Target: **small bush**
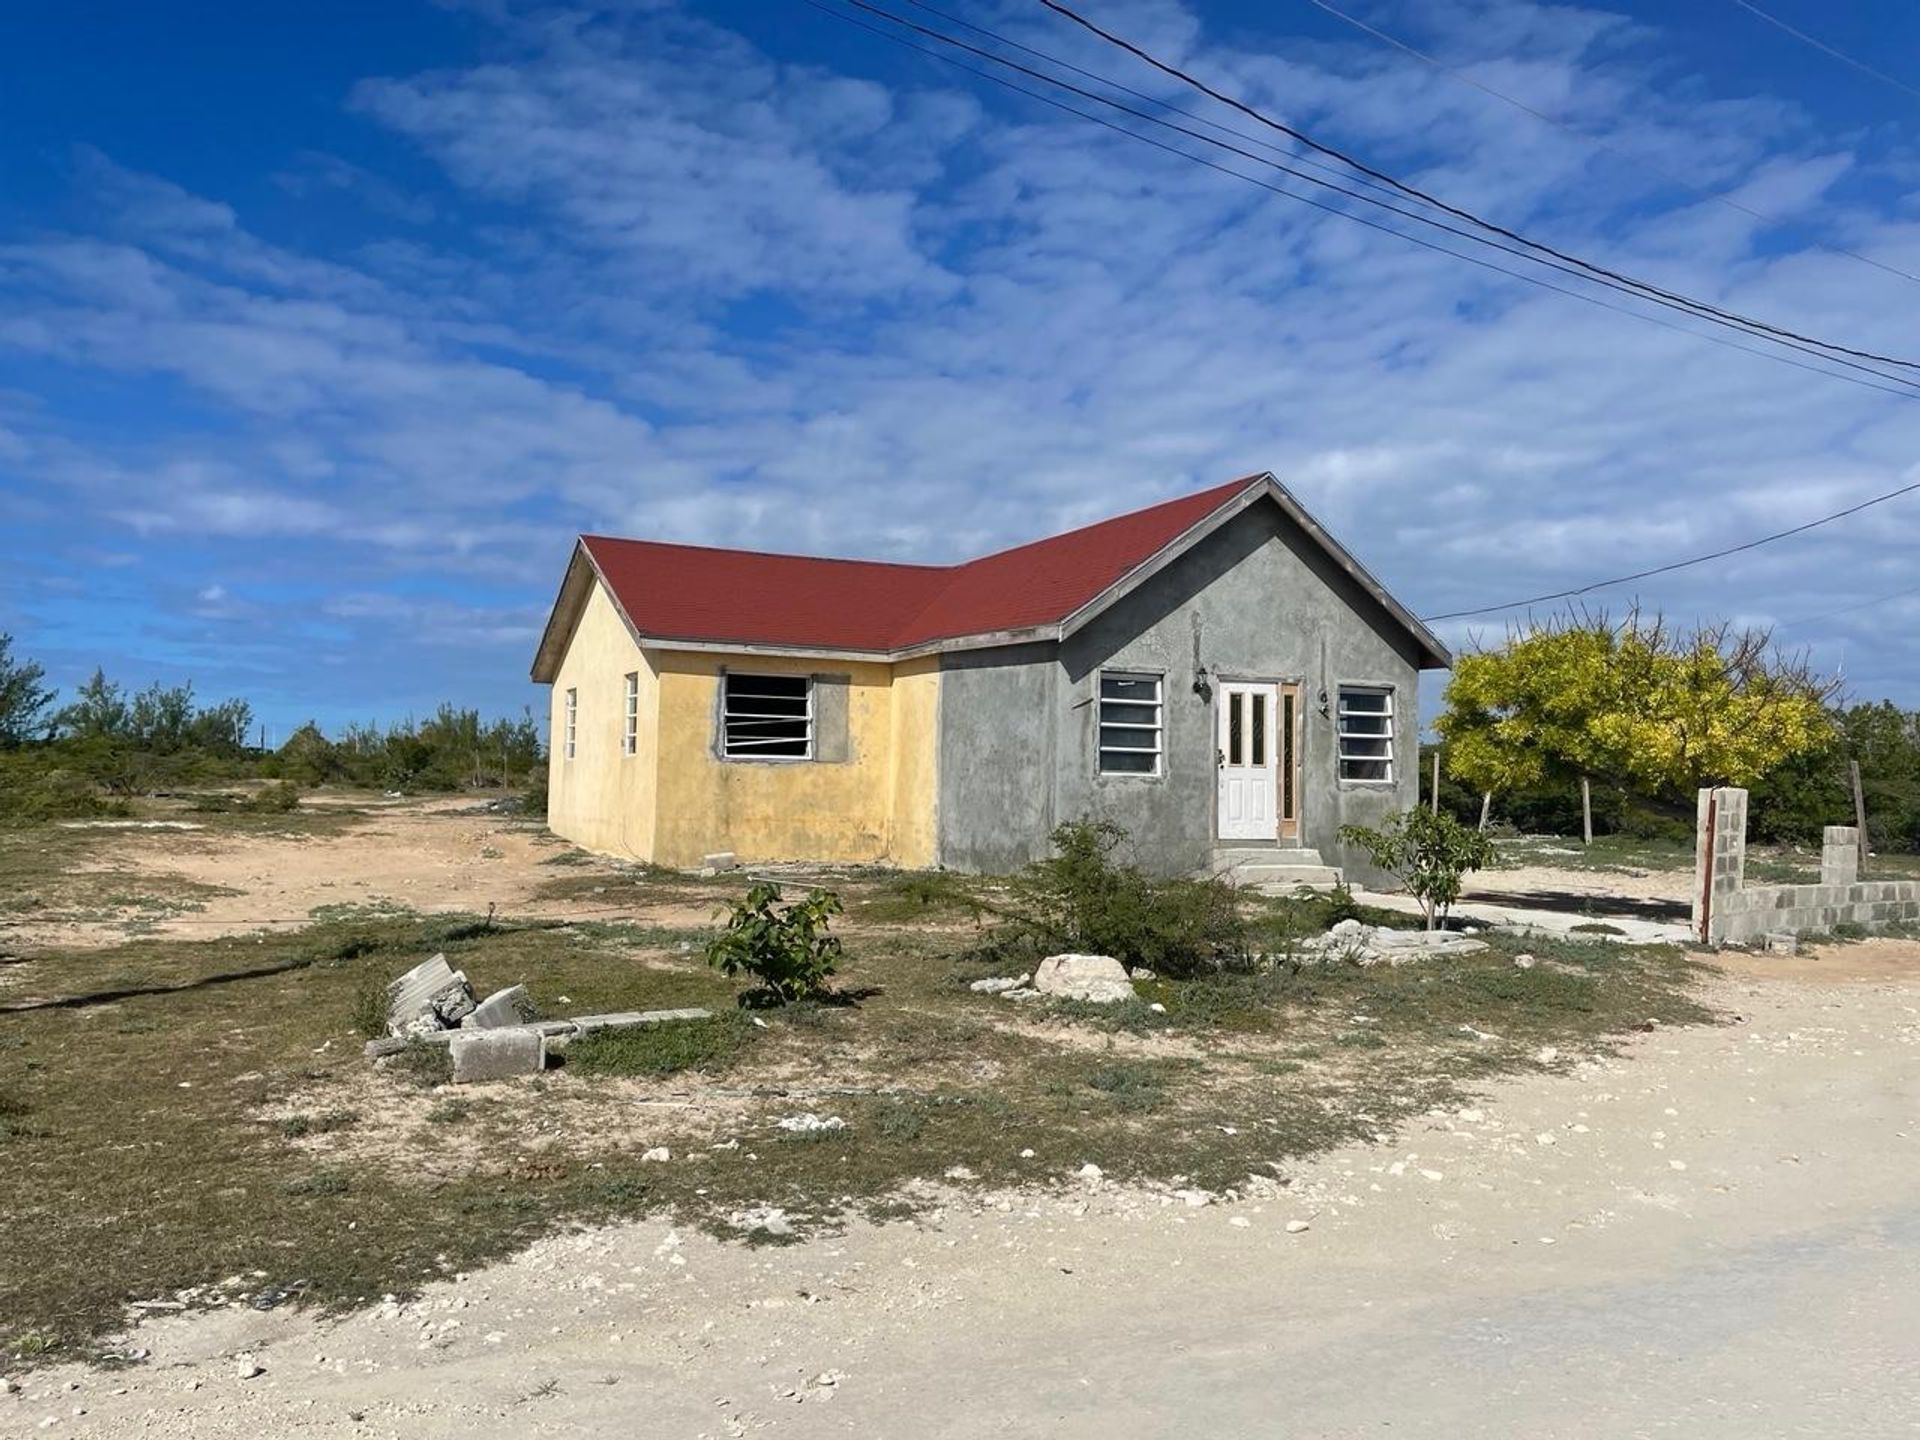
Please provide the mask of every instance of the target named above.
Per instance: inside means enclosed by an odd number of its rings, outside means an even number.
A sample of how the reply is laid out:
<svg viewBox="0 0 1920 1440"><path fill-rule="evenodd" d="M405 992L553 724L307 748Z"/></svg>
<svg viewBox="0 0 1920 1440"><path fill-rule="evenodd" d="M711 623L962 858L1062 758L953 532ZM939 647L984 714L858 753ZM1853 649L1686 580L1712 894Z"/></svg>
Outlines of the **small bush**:
<svg viewBox="0 0 1920 1440"><path fill-rule="evenodd" d="M1009 918L1016 929L1049 948L1097 953L1173 976L1199 974L1245 956L1249 938L1233 887L1218 879L1156 879L1114 858L1127 833L1112 822L1083 820L1060 825L1052 835L1053 857L1030 866L1014 882Z"/></svg>
<svg viewBox="0 0 1920 1440"><path fill-rule="evenodd" d="M1444 917L1461 892L1464 874L1491 865L1494 855L1492 844L1485 834L1462 824L1449 814L1419 807L1394 815L1381 830L1352 825L1340 827L1340 838L1365 850L1375 865L1398 878L1419 901L1429 927Z"/></svg>
<svg viewBox="0 0 1920 1440"><path fill-rule="evenodd" d="M1119 1109L1143 1112L1159 1108L1166 1099L1164 1076L1153 1067L1137 1063L1119 1062L1099 1068L1089 1076L1087 1082L1090 1087L1106 1094Z"/></svg>
<svg viewBox="0 0 1920 1440"><path fill-rule="evenodd" d="M594 1031L570 1043L565 1053L566 1069L586 1076L664 1076L691 1069L714 1074L734 1064L759 1033L748 1017L737 1012L701 1019Z"/></svg>
<svg viewBox="0 0 1920 1440"><path fill-rule="evenodd" d="M252 796L246 803L251 812L267 814L287 814L297 809L300 803L300 793L298 787L286 781L274 781Z"/></svg>
<svg viewBox="0 0 1920 1440"><path fill-rule="evenodd" d="M706 945L707 961L730 977L746 974L760 983L740 998L743 1004L784 1004L824 996L842 948L839 939L825 934L831 918L843 909L837 893L816 888L804 899L781 907L779 886L763 883L752 885L744 899L735 905L722 933Z"/></svg>

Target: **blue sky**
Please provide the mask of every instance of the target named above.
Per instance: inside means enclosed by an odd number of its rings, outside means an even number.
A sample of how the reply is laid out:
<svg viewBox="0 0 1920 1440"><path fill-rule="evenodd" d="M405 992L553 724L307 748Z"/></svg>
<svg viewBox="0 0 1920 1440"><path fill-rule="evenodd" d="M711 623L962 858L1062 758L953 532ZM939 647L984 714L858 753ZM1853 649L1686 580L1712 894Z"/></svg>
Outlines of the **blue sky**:
<svg viewBox="0 0 1920 1440"><path fill-rule="evenodd" d="M1481 605L1715 548L1920 479L1920 407L1661 331L1486 274L1139 147L880 41L796 2L416 5L386 0L324 7L114 4L0 10L0 624L66 688L98 664L130 682L193 680L204 696L246 695L271 725L396 718L447 698L501 712L544 703L525 670L573 535L586 530L890 558L953 559L1254 470L1274 469L1420 614ZM1534 235L1715 302L1884 352L1920 353L1920 286L1838 251L1920 274L1920 99L1872 82L1720 0L1690 5L1360 4L1352 11L1606 144L1592 146L1383 46L1300 0L1245 5L1088 0L1090 14L1330 141ZM1919 596L1859 605L1911 584L1920 495L1787 543L1599 598L1775 624L1860 695L1920 705ZM1776 14L1919 84L1920 10L1888 0L1844 8L1771 0ZM940 6L1167 98L1197 102L1029 2Z"/></svg>

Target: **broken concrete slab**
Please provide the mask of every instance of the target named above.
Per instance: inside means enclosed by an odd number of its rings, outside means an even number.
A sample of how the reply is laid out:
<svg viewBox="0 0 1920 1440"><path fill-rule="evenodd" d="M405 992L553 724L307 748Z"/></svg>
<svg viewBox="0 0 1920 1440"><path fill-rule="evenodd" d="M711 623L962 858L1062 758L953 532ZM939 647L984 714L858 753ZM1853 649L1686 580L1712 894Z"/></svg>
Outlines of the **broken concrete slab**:
<svg viewBox="0 0 1920 1440"><path fill-rule="evenodd" d="M454 1083L482 1082L539 1073L546 1067L546 1037L531 1027L509 1028L458 1032L449 1041Z"/></svg>
<svg viewBox="0 0 1920 1440"><path fill-rule="evenodd" d="M375 1059L404 1052L412 1042L440 1046L449 1045L457 1036L475 1033L472 1029L450 1029L423 1033L402 1037L383 1037L367 1041L362 1049L366 1058ZM574 1032L573 1021L563 1019L534 1022L506 1028L524 1029L536 1032L552 1040L571 1036Z"/></svg>
<svg viewBox="0 0 1920 1440"><path fill-rule="evenodd" d="M525 986L518 984L491 994L460 1021L463 1029L494 1029L531 1023L534 1013L534 1008Z"/></svg>
<svg viewBox="0 0 1920 1440"><path fill-rule="evenodd" d="M701 869L719 873L739 868L739 862L734 852L718 852L703 856Z"/></svg>
<svg viewBox="0 0 1920 1440"><path fill-rule="evenodd" d="M1798 938L1795 933L1784 931L1768 932L1763 938L1764 950L1766 954L1791 956L1798 953Z"/></svg>
<svg viewBox="0 0 1920 1440"><path fill-rule="evenodd" d="M706 1019L711 1017L711 1011L701 1008L678 1009L637 1012L615 1012L576 1017L569 1022L575 1034L586 1034L597 1030Z"/></svg>
<svg viewBox="0 0 1920 1440"><path fill-rule="evenodd" d="M1125 966L1114 957L1068 953L1046 957L1036 968L1032 978L1032 987L1042 994L1097 1003L1113 1003L1137 997Z"/></svg>
<svg viewBox="0 0 1920 1440"><path fill-rule="evenodd" d="M443 954L436 954L393 981L387 987L389 1032L396 1035L403 1034L409 1025L432 1011L432 998L448 986L455 975Z"/></svg>

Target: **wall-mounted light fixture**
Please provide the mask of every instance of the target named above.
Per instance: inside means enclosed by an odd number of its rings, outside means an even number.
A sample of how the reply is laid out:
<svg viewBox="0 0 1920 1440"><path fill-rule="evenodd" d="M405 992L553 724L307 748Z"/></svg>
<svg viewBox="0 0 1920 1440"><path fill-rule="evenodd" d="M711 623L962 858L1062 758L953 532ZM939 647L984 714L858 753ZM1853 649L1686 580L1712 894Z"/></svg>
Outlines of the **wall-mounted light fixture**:
<svg viewBox="0 0 1920 1440"><path fill-rule="evenodd" d="M1329 693L1323 688L1318 691L1318 708L1321 718L1329 718Z"/></svg>
<svg viewBox="0 0 1920 1440"><path fill-rule="evenodd" d="M1194 693L1205 700L1212 700L1212 688L1208 668L1203 664L1196 667L1193 689Z"/></svg>

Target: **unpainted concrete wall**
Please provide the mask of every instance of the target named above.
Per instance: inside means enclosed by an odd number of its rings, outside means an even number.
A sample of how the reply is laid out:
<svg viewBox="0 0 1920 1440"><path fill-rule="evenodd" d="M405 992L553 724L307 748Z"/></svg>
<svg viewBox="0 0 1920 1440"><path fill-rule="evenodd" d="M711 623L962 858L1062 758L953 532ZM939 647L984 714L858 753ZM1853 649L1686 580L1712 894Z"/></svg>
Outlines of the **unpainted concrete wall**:
<svg viewBox="0 0 1920 1440"><path fill-rule="evenodd" d="M1747 886L1743 883L1748 792L1734 786L1699 791L1695 887L1692 909L1693 932L1704 944L1743 945L1757 942L1770 933L1827 933L1841 923L1873 928L1920 918L1920 882L1858 880L1860 834L1853 826L1828 826L1824 833L1820 884Z"/></svg>
<svg viewBox="0 0 1920 1440"><path fill-rule="evenodd" d="M1343 823L1375 824L1414 803L1418 792L1418 657L1411 637L1272 503L1251 507L1063 643L950 655L942 681L940 861L957 869L1001 871L1043 854L1054 823L1084 815L1112 820L1131 832L1138 864L1165 874L1205 869L1216 844L1217 684L1228 679L1298 682L1302 685L1301 843L1364 883L1385 883L1360 853L1337 839ZM1098 672L1104 667L1153 671L1163 674L1165 760L1156 777L1099 775L1096 754ZM1339 781L1333 709L1342 683L1391 687L1395 705L1395 779L1390 785ZM1211 694L1194 686L1200 665L1209 673Z"/></svg>

